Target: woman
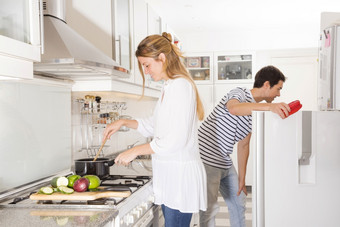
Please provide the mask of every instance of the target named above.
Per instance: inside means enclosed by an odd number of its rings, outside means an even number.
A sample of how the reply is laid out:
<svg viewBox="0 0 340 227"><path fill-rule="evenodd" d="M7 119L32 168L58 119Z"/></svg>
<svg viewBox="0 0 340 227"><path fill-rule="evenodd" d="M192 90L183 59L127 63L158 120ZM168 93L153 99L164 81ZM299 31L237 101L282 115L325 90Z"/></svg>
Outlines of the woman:
<svg viewBox="0 0 340 227"><path fill-rule="evenodd" d="M131 120L122 119L109 124L104 133L104 139L108 138L122 126L126 126L133 129L137 129L144 136L153 136L153 140L149 143L134 147L118 155L115 160L116 164L126 165L139 155L152 154L153 176L153 185L155 200L155 204L161 205L165 219L166 227L182 226L189 226L192 214L206 209L206 173L200 158L198 148L197 127L198 119L202 120L204 115L203 108L195 84L180 60L181 54L178 48L172 44L170 34L164 32L162 35L152 35L145 38L139 45L136 52L140 71L145 82L144 74L149 74L156 81L165 80L164 87L151 118Z"/></svg>

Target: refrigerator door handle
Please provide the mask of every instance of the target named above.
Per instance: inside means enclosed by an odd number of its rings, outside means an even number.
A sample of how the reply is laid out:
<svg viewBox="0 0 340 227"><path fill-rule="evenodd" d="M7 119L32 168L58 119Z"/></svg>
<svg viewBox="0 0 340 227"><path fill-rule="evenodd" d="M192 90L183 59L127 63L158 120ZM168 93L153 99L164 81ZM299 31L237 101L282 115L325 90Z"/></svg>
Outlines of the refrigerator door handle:
<svg viewBox="0 0 340 227"><path fill-rule="evenodd" d="M300 158L299 159L299 165L309 165L310 163L310 159L312 155L312 112L310 111L303 111L302 114L302 154Z"/></svg>

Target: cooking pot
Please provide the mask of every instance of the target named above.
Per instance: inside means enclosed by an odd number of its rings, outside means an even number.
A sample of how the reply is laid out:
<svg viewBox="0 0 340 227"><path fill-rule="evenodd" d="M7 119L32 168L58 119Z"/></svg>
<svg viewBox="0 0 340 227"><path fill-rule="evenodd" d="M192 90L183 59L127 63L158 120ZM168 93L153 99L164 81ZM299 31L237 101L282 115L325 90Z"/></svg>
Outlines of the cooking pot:
<svg viewBox="0 0 340 227"><path fill-rule="evenodd" d="M99 158L98 157L96 161L93 161L93 158L84 158L86 159L81 159L75 160L75 173L81 176L88 175L96 175L101 179L109 175L110 174L109 167L114 165L114 159L110 160L107 158Z"/></svg>

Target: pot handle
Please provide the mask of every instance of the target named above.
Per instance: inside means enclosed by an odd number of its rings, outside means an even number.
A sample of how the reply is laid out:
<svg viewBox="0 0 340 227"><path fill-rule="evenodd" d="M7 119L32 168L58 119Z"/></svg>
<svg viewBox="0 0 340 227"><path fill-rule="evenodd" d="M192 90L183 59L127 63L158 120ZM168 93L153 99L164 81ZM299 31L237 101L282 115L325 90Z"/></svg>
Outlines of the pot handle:
<svg viewBox="0 0 340 227"><path fill-rule="evenodd" d="M105 165L109 166L113 166L115 162L115 159L111 159L113 160L107 160L109 161L105 162Z"/></svg>

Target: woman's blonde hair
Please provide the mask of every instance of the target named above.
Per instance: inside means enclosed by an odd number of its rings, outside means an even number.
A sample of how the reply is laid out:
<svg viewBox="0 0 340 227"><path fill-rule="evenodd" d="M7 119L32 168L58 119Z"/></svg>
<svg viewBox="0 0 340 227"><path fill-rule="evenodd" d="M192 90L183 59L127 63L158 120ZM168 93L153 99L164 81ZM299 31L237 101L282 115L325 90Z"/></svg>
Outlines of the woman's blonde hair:
<svg viewBox="0 0 340 227"><path fill-rule="evenodd" d="M137 58L138 57L149 57L159 61L159 56L162 52L165 55L166 59L164 64L164 68L167 75L170 79L175 79L183 77L189 81L192 85L195 91L196 95L196 103L197 115L199 120L203 120L204 116L204 111L202 103L200 98L198 92L197 88L192 78L180 59L183 58L182 54L178 47L172 43L172 38L169 33L163 32L162 35L152 35L148 36L143 40L139 44L135 54ZM140 62L138 62L139 69L143 79L143 91L144 93L145 79L144 72L142 66Z"/></svg>

